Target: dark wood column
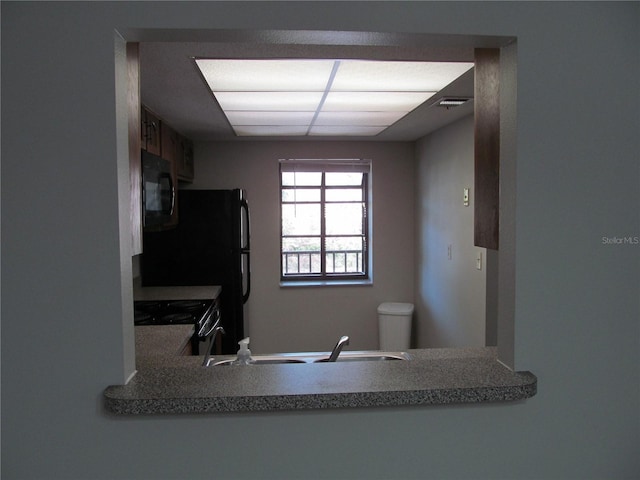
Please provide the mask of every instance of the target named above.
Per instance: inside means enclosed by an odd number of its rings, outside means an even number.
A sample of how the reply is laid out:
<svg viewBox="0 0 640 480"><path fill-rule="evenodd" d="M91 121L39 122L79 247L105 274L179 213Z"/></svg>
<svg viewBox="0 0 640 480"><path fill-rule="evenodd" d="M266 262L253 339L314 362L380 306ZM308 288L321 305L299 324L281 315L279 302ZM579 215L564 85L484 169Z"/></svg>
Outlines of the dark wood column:
<svg viewBox="0 0 640 480"><path fill-rule="evenodd" d="M475 119L474 145L475 165L474 194L474 245L491 249L497 250L499 245L499 205L500 135L499 85L500 63L500 49L475 49L475 78L474 97Z"/></svg>

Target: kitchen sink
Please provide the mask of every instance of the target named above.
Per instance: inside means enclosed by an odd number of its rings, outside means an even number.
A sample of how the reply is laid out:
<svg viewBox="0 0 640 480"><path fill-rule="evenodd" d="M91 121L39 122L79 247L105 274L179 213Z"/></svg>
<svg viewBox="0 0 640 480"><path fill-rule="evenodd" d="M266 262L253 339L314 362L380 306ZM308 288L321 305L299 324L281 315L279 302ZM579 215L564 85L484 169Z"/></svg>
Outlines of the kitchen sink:
<svg viewBox="0 0 640 480"><path fill-rule="evenodd" d="M299 353L288 353L265 355L252 355L252 365L261 365L315 363L328 363L329 356L329 352L303 352ZM405 352L367 351L342 351L337 359L337 362L392 361L406 361L411 359L410 355ZM228 366L233 364L236 358L229 358L217 361L211 358L206 366Z"/></svg>
<svg viewBox="0 0 640 480"><path fill-rule="evenodd" d="M336 361L338 362L359 361L379 361L402 360L409 360L410 358L408 354L404 352L342 352ZM315 359L314 362L328 362L328 358Z"/></svg>
<svg viewBox="0 0 640 480"><path fill-rule="evenodd" d="M308 363L305 360L293 358L289 358L281 356L267 356L257 355L252 357L252 364L260 365L261 364L281 364L304 363ZM209 365L216 366L226 366L231 365L237 359L233 358L219 361L215 361Z"/></svg>

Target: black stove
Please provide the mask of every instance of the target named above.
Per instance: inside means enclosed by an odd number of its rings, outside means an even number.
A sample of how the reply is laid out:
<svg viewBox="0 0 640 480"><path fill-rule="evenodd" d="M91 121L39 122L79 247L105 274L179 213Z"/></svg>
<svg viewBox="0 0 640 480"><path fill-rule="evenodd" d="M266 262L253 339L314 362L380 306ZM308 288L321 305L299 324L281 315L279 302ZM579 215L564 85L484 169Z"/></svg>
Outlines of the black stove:
<svg viewBox="0 0 640 480"><path fill-rule="evenodd" d="M204 315L214 302L213 300L178 300L174 301L134 301L134 325L138 326L147 325L175 325L198 324Z"/></svg>
<svg viewBox="0 0 640 480"><path fill-rule="evenodd" d="M220 311L217 299L201 300L139 300L134 302L134 326L188 325L194 325L194 330L191 340L191 355L203 355L209 346L214 347L210 340L214 327L220 320Z"/></svg>

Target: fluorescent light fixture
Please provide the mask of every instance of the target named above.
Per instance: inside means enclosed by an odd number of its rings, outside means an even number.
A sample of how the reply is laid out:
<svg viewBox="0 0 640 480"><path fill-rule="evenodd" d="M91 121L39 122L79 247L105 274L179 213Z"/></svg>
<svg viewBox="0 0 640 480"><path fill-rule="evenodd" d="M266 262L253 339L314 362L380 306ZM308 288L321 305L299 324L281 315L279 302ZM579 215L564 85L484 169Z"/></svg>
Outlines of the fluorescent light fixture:
<svg viewBox="0 0 640 480"><path fill-rule="evenodd" d="M308 135L313 136L374 136L385 130L387 126L372 127L362 126L327 126L315 125L310 128Z"/></svg>
<svg viewBox="0 0 640 480"><path fill-rule="evenodd" d="M244 126L255 125L274 126L283 125L298 126L302 125L309 126L316 112L312 111L307 112L289 111L285 112L271 111L227 111L226 114L230 123L235 126Z"/></svg>
<svg viewBox="0 0 640 480"><path fill-rule="evenodd" d="M322 99L323 93L321 92L221 92L213 91L214 95L225 113L228 111L272 111L276 112L289 111L311 111L315 112L319 103Z"/></svg>
<svg viewBox="0 0 640 480"><path fill-rule="evenodd" d="M334 60L232 60L222 59L218 60L196 59L195 61L212 91L216 92L227 91L231 92L272 91L318 91L323 92L334 65Z"/></svg>
<svg viewBox="0 0 640 480"><path fill-rule="evenodd" d="M340 135L371 136L378 134L432 97L440 90L473 67L473 63L457 62L425 62L346 60L280 59L236 60L222 59L195 59L204 79L238 136Z"/></svg>
<svg viewBox="0 0 640 480"><path fill-rule="evenodd" d="M433 96L435 92L329 92L323 106L322 111L368 112L382 112L399 111L408 113Z"/></svg>
<svg viewBox="0 0 640 480"><path fill-rule="evenodd" d="M472 64L451 62L416 62L394 61L342 61L333 81L332 91L401 92L423 92L428 91L435 92L441 90L462 74L469 70Z"/></svg>
<svg viewBox="0 0 640 480"><path fill-rule="evenodd" d="M239 136L303 136L307 134L308 130L308 126L305 125L301 126L286 126L252 125L250 126L234 126L235 133Z"/></svg>
<svg viewBox="0 0 640 480"><path fill-rule="evenodd" d="M354 112L350 111L344 112L323 111L318 114L313 125L328 126L382 126L386 127L394 123L404 116L407 112L380 112L360 111Z"/></svg>

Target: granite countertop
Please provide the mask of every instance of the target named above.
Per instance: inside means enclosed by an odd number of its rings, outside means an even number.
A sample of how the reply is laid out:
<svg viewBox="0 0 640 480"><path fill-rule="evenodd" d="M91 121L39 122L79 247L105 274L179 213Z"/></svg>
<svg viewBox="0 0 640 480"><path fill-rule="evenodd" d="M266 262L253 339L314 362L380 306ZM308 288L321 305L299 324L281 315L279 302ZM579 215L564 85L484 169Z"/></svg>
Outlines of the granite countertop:
<svg viewBox="0 0 640 480"><path fill-rule="evenodd" d="M168 356L172 357L180 355L189 342L194 332L194 325L151 325L147 326L135 326L135 337L136 359L142 358L160 356Z"/></svg>
<svg viewBox="0 0 640 480"><path fill-rule="evenodd" d="M537 379L531 372L513 372L497 360L495 347L472 349L437 349L409 350L412 359L408 361L354 362L202 367L202 357L196 356L167 357L161 356L138 363L138 372L127 385L110 386L104 392L104 404L107 411L113 414L159 414L245 412L335 408L349 408L466 403L482 403L524 400L536 395Z"/></svg>

